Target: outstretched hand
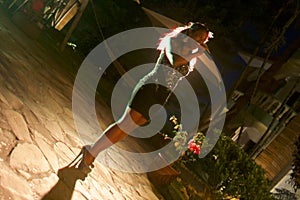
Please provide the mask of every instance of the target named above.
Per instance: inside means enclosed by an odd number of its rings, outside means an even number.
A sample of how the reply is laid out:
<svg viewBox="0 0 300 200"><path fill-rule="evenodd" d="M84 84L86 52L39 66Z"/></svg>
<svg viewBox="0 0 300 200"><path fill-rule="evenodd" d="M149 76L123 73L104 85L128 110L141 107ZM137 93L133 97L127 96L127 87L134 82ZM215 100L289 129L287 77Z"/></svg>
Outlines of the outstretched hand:
<svg viewBox="0 0 300 200"><path fill-rule="evenodd" d="M61 168L58 172L58 177L64 181L65 180L67 182L71 182L75 181L79 179L80 180L85 180L85 179L91 171L91 170L89 167L88 170L83 171L79 169L74 166L70 167L68 165L67 167Z"/></svg>

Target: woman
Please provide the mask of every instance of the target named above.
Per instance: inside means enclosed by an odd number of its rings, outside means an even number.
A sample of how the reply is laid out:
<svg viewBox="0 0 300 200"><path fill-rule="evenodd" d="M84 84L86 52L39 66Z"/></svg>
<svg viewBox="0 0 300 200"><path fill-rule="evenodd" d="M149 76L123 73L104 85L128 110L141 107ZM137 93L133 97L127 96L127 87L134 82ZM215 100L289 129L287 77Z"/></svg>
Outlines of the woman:
<svg viewBox="0 0 300 200"><path fill-rule="evenodd" d="M142 78L136 86L133 91L126 110L123 116L120 120L112 124L106 129L101 137L92 146L88 145L83 147L81 152L77 157L70 165L77 165L80 170L88 172L95 158L100 152L126 137L130 132L134 130L137 125L142 126L151 120L148 114L150 107L155 104L165 105L171 96L179 81L182 76L186 76L194 69L190 62L191 61L204 52L196 49L203 48L208 51L206 43L212 36L208 29L201 23L192 23L192 22L185 26L177 28L160 39L159 45L157 49L161 52L153 70ZM164 80L157 80L161 83L160 81L165 81L167 87L164 87L157 84L144 84L151 79L166 79ZM171 53L174 49L186 58L184 59L178 55ZM198 43L190 43L185 40L189 37L196 41ZM162 64L171 67L173 71L166 70L166 68L160 67ZM121 127L126 127L126 132L120 128ZM163 76L159 78L157 74L163 74Z"/></svg>

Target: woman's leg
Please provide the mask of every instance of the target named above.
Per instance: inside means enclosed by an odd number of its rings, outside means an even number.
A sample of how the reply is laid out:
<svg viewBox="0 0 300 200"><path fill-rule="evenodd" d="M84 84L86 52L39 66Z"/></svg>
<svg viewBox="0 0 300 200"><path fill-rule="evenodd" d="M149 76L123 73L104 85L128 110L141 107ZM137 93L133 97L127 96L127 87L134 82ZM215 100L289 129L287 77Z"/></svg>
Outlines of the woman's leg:
<svg viewBox="0 0 300 200"><path fill-rule="evenodd" d="M129 108L128 108L125 113L121 120L118 121L110 125L103 133L98 140L94 143L89 151L89 152L90 153L85 156L84 161L86 165L90 165L94 160L100 152L111 146L121 140L125 138L128 134L128 133L123 131L119 126L124 127L126 127L126 131L133 131L137 124L138 126L142 125L146 123L147 121L143 116L143 115L133 109Z"/></svg>

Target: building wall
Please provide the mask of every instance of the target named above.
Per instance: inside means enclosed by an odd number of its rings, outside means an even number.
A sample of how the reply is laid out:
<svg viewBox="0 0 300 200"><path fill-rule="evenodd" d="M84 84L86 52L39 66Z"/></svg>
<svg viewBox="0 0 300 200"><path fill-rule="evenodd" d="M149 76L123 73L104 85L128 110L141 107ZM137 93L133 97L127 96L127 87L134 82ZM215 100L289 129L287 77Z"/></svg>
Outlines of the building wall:
<svg viewBox="0 0 300 200"><path fill-rule="evenodd" d="M265 169L267 178L275 183L279 181L291 168L292 159L293 159L292 155L296 147L295 142L300 134L300 114L298 113L291 121L275 139L268 145L266 149L261 152L255 159L256 163L263 167Z"/></svg>

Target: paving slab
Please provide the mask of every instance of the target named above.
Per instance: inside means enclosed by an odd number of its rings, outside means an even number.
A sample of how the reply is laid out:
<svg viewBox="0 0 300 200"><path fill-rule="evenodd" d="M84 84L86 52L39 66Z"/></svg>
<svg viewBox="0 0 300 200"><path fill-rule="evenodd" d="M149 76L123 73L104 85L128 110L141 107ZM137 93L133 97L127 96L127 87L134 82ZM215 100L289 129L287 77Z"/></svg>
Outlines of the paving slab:
<svg viewBox="0 0 300 200"><path fill-rule="evenodd" d="M48 162L44 156L41 151L36 145L27 143L19 143L13 150L10 156L10 166L14 169L20 172L21 171L27 172L31 174L38 174L45 173L50 171L50 167Z"/></svg>
<svg viewBox="0 0 300 200"><path fill-rule="evenodd" d="M18 139L23 141L31 143L32 141L28 127L26 122L22 115L18 112L13 110L4 110L3 113L7 120L9 125L12 129L13 132Z"/></svg>
<svg viewBox="0 0 300 200"><path fill-rule="evenodd" d="M17 139L14 134L7 130L0 128L0 136L1 140L0 143L0 160L2 161L6 159L9 155L12 150L15 146L17 142Z"/></svg>
<svg viewBox="0 0 300 200"><path fill-rule="evenodd" d="M28 181L23 177L18 175L19 174L6 164L7 163L0 162L0 176L1 178L0 185L3 189L8 190L10 194L12 199L32 199L33 197L33 193Z"/></svg>

